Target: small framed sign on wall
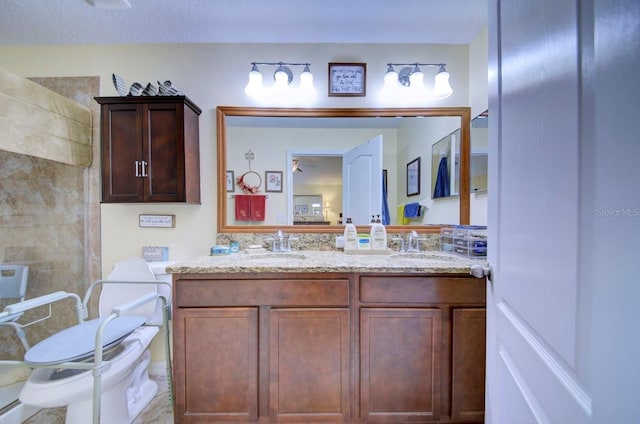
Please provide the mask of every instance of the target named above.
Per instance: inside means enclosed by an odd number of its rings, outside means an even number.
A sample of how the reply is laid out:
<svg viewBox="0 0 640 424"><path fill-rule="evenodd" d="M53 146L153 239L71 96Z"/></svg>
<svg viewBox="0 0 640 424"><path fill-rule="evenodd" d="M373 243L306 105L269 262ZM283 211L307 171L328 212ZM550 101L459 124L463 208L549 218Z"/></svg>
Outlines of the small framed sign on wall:
<svg viewBox="0 0 640 424"><path fill-rule="evenodd" d="M139 214L139 227L165 228L171 228L175 227L175 215L161 215Z"/></svg>
<svg viewBox="0 0 640 424"><path fill-rule="evenodd" d="M328 63L328 96L366 96L366 63Z"/></svg>

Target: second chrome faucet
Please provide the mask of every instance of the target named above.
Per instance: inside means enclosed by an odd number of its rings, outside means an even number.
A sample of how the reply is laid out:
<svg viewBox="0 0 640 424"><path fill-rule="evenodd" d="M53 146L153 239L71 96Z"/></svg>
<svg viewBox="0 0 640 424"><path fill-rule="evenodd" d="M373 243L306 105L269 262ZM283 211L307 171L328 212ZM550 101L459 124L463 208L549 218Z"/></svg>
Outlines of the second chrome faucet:
<svg viewBox="0 0 640 424"><path fill-rule="evenodd" d="M407 252L405 253L414 252L421 252L420 244L420 240L421 242L427 239L423 237L420 237L414 229L408 234L406 244L405 239L401 238L394 238L393 241L401 241L400 245L399 252Z"/></svg>
<svg viewBox="0 0 640 424"><path fill-rule="evenodd" d="M274 236L265 238L264 241L271 243L271 252L291 252L291 241L296 240L298 238L288 236L284 234L282 230L278 230Z"/></svg>

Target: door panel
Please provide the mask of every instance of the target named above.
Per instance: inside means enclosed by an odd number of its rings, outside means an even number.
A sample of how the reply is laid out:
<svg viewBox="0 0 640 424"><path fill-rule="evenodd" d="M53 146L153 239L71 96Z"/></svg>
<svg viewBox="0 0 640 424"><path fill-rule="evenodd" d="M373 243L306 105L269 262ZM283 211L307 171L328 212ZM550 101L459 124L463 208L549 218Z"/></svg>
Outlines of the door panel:
<svg viewBox="0 0 640 424"><path fill-rule="evenodd" d="M270 314L270 323L269 368L270 372L269 393L270 415L273 422L347 422L350 416L349 377L349 311L345 309L271 309Z"/></svg>
<svg viewBox="0 0 640 424"><path fill-rule="evenodd" d="M258 413L258 315L257 308L185 308L178 310L174 319L174 334L182 335L182 339L174 339L175 384L177 396L175 400L176 420L185 423L224 421L256 421Z"/></svg>
<svg viewBox="0 0 640 424"><path fill-rule="evenodd" d="M101 107L107 109L106 117L102 123L102 167L103 201L109 202L128 201L142 201L144 178L135 176L141 174L140 162L143 156L140 140L142 136L142 124L140 120L140 110L141 106L133 104L125 104L123 105L105 105Z"/></svg>
<svg viewBox="0 0 640 424"><path fill-rule="evenodd" d="M440 416L441 333L441 310L422 308L418 309L362 308L361 313L361 335L360 339L361 359L361 419L366 422L391 423L417 421L437 421Z"/></svg>
<svg viewBox="0 0 640 424"><path fill-rule="evenodd" d="M577 2L559 2L548 0L534 3L522 0L505 2L490 0L489 66L490 70L490 114L496 118L490 126L490 186L489 231L492 248L489 252L489 261L494 265L492 280L487 296L487 422L503 424L520 423L589 423L591 401L581 378L577 355L578 296L580 277L578 258L579 247L580 181L579 85L581 74L579 51L579 6Z"/></svg>
<svg viewBox="0 0 640 424"><path fill-rule="evenodd" d="M366 225L370 223L372 215L380 215L382 206L382 162L383 140L382 134L372 139L343 154L343 217L352 219L353 223L357 225Z"/></svg>
<svg viewBox="0 0 640 424"><path fill-rule="evenodd" d="M452 412L452 418L457 421L464 422L483 422L485 397L484 393L485 369L484 365L486 361L485 352L485 339L486 315L484 309L468 308L457 308L453 310L452 323Z"/></svg>
<svg viewBox="0 0 640 424"><path fill-rule="evenodd" d="M179 114L178 104L151 104L146 106L145 133L147 138L144 143L145 157L148 163L147 172L149 176L147 180L149 185L148 192L148 200L155 201L178 201L184 199L183 191L184 183L184 160L183 155L184 149L182 131L178 126L183 119Z"/></svg>

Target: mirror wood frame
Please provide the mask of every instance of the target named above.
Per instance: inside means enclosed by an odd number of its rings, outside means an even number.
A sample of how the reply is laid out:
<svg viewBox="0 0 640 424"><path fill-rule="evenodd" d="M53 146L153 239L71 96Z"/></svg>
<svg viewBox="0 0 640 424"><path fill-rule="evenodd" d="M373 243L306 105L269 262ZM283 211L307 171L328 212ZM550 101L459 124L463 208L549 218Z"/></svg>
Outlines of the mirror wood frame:
<svg viewBox="0 0 640 424"><path fill-rule="evenodd" d="M216 109L217 153L217 211L218 233L270 233L279 230L297 233L342 233L344 228L340 226L312 225L296 226L292 225L230 225L227 221L226 162L226 117L233 116L272 117L318 117L322 118L377 117L459 117L461 121L460 169L467 172L461 172L459 202L459 224L466 225L470 223L470 119L471 111L470 107L397 108L262 108L250 107L218 106ZM387 232L402 233L418 230L422 232L439 233L441 226L435 225L386 225ZM367 226L359 226L360 231ZM429 148L428 155L432 154Z"/></svg>

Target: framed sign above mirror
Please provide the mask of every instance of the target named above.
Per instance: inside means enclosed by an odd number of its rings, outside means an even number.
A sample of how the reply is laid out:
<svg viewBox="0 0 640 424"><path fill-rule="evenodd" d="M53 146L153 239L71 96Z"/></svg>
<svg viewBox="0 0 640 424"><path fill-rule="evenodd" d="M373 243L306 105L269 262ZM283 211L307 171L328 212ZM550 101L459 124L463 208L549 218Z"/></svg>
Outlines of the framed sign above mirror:
<svg viewBox="0 0 640 424"><path fill-rule="evenodd" d="M328 63L328 96L366 96L366 63Z"/></svg>
<svg viewBox="0 0 640 424"><path fill-rule="evenodd" d="M328 219L341 213L340 196L322 198L324 203L328 202L331 206L323 212L330 224L296 226L286 218L293 201L293 194L327 194L318 190L329 183L323 183L302 191L293 189L291 152L324 150L334 152L339 145L345 151L349 148L344 141L343 133L355 132L354 140L380 133L386 133L383 155L383 167L387 172L387 194L389 210L395 215L386 230L400 233L414 230L437 233L443 224L468 224L470 213L469 161L470 155L470 107L415 108L255 108L220 106L216 109L217 137L217 165L218 169L217 206L218 233L268 233L280 230L299 233L342 232L343 226L337 225L338 219ZM423 165L430 165L432 144L456 128L460 128L460 196L456 203L451 203L452 211L437 216L434 210L427 210L426 217L438 217L436 222L413 222L409 225L399 225L398 208L406 203L431 201L430 193L424 192L410 198L405 197L406 178L405 165L418 157ZM284 169L282 193L269 193L267 204L267 218L263 223L235 222L233 196L225 190L226 169L235 169L237 175L246 164L241 153L248 148L243 142L251 143L250 148L258 153L252 165L257 170ZM431 187L430 169L423 169L421 173L422 187ZM425 126L438 127L440 131L435 134L427 134L421 129ZM305 174L322 167L303 166ZM303 162L308 165L315 165L308 156ZM291 132L283 136L284 127ZM412 140L411 144L404 143L407 138ZM335 134L339 127L341 134Z"/></svg>

